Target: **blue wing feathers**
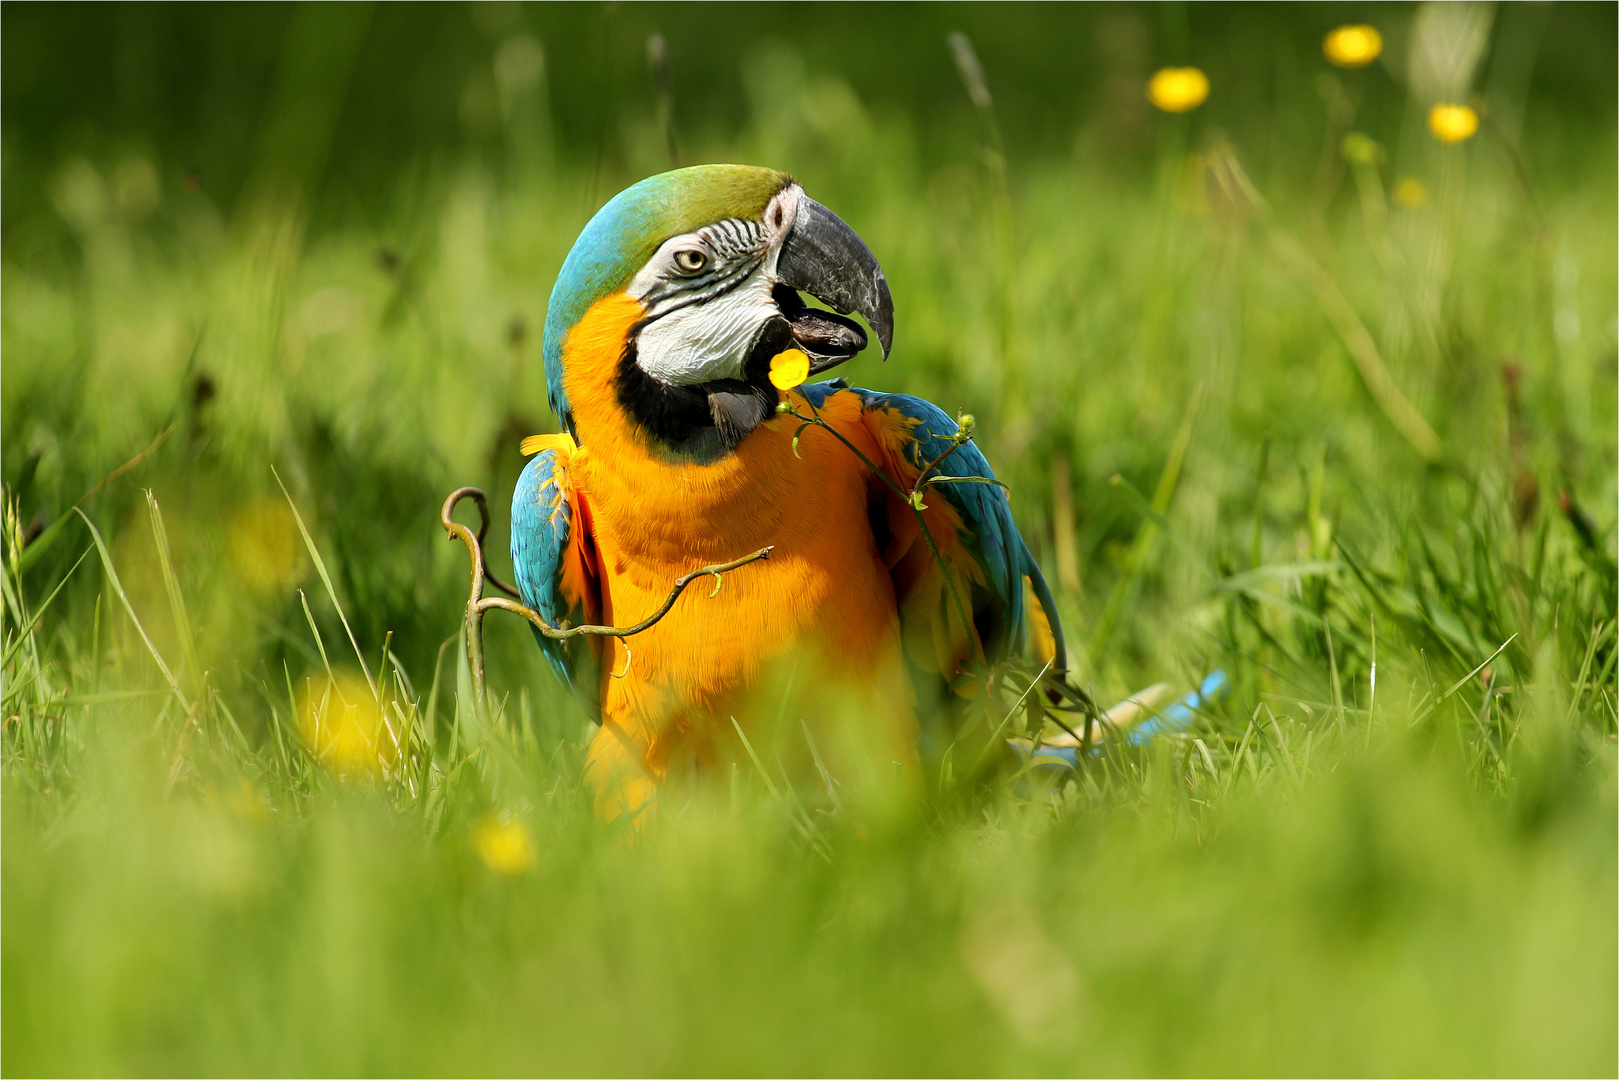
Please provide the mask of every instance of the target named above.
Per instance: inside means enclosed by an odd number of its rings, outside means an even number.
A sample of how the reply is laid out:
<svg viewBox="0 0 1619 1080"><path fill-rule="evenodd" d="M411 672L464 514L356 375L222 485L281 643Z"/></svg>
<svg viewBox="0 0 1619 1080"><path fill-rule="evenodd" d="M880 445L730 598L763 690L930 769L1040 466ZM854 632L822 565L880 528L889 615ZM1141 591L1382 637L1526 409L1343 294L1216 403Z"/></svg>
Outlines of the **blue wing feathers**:
<svg viewBox="0 0 1619 1080"><path fill-rule="evenodd" d="M529 460L518 480L513 497L511 544L516 583L524 602L554 627L566 620L578 625L585 614L577 599L565 596L562 587L564 564L576 539L574 507L562 478L556 475L561 464L557 450L543 450ZM597 692L588 644L582 639L554 642L535 631L535 637L554 672L597 713Z"/></svg>
<svg viewBox="0 0 1619 1080"><path fill-rule="evenodd" d="M1015 524L1006 491L997 484L964 482L931 485L925 498L945 497L959 514L969 535L960 537L981 568L992 594L1001 607L1003 639L1009 649L1018 649L1025 638L1026 623L1024 578L1028 578L1032 591L1045 612L1057 645L1056 667L1066 666L1063 637L1053 598L1041 572ZM839 380L799 387L799 391L819 409L830 395L843 390L858 395L865 410L891 409L916 422L906 456L919 470L948 449L958 421L933 404L917 397L851 388ZM939 463L935 474L945 477L995 479L993 470L977 445L968 441Z"/></svg>
<svg viewBox="0 0 1619 1080"><path fill-rule="evenodd" d="M557 492L555 451L543 451L530 459L520 476L514 492L511 542L516 583L525 603L554 626L563 614L559 586L562 559L566 549L572 511L564 499L561 507L553 507ZM554 643L537 634L540 645L558 676L571 685L571 675Z"/></svg>

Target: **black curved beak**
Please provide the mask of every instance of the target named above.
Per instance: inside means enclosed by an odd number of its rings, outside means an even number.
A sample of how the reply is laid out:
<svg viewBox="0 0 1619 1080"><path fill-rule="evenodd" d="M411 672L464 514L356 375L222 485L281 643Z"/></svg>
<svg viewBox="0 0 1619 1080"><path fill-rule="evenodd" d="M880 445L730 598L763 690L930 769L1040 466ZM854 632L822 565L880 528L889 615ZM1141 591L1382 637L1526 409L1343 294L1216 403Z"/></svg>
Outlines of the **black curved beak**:
<svg viewBox="0 0 1619 1080"><path fill-rule="evenodd" d="M810 357L812 374L821 372L852 357L867 345L866 334L851 320L808 307L786 290L799 290L828 305L840 315L859 314L876 334L885 360L890 350L893 333L893 304L886 278L874 255L853 229L824 206L801 194L793 222L781 248L777 266L777 302L793 330L794 343Z"/></svg>

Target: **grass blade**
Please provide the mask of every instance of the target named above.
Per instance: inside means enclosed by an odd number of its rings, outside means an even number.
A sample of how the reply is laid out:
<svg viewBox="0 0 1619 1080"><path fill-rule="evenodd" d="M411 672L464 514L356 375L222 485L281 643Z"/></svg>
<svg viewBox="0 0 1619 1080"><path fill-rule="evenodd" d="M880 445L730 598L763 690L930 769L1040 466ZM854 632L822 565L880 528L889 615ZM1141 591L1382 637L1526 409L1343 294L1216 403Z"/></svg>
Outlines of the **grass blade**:
<svg viewBox="0 0 1619 1080"><path fill-rule="evenodd" d="M51 547L72 515L113 480L134 468L157 450L166 440L173 429L171 425L156 437L146 449L109 473L78 500L70 511L64 514L49 526L23 550L17 564L17 572L19 576L33 566Z"/></svg>
<svg viewBox="0 0 1619 1080"><path fill-rule="evenodd" d="M160 567L182 651L182 658L191 686L194 690L201 684L201 668L197 659L193 629L173 566L168 537L159 506L152 491L148 488L145 493Z"/></svg>
<svg viewBox="0 0 1619 1080"><path fill-rule="evenodd" d="M90 530L109 580L146 646L170 687L174 695L188 715L192 712L192 706L169 667L151 640L138 618L118 576L102 536L92 521L76 506L74 510L83 519Z"/></svg>
<svg viewBox="0 0 1619 1080"><path fill-rule="evenodd" d="M336 594L327 568L294 502L273 465L271 470L286 498L306 547L316 567L320 577L337 612L375 700L380 704L380 696L367 664Z"/></svg>

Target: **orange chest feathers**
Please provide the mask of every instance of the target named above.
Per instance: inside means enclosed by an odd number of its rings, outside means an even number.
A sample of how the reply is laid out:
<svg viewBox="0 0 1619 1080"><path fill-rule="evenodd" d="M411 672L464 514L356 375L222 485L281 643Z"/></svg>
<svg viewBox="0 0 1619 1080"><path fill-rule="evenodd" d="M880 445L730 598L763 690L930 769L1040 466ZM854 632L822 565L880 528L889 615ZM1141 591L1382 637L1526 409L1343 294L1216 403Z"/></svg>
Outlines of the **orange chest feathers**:
<svg viewBox="0 0 1619 1080"><path fill-rule="evenodd" d="M642 311L632 299L616 297L599 302L569 335L565 386L582 442L567 467L573 489L587 509L599 570L603 622L629 626L657 609L678 577L702 566L732 560L769 545L771 557L727 573L716 589L706 578L689 586L664 620L626 642L609 638L603 657L603 719L653 736L661 715L725 712L779 659L803 652L850 678L869 678L898 659L898 619L893 585L874 538L867 514L870 478L852 453L824 430L805 430L794 448L795 419L776 416L759 427L731 454L709 465L669 460L651 449L617 400L613 379L625 336ZM858 421L858 404L831 399L826 418L858 443L871 441Z"/></svg>

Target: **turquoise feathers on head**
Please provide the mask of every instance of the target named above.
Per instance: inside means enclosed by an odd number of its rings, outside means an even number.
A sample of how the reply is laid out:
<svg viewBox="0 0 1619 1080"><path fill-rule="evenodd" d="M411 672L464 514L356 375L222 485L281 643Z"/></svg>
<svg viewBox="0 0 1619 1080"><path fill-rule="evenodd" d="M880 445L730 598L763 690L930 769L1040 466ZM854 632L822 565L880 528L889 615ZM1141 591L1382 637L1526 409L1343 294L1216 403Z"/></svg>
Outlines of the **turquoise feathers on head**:
<svg viewBox="0 0 1619 1080"><path fill-rule="evenodd" d="M543 337L543 350L550 406L566 429L573 426L563 382L563 346L568 334L595 302L624 288L665 240L724 219L758 220L773 197L793 182L787 174L757 166L719 164L688 167L649 177L620 192L597 212L576 240L559 273L549 301Z"/></svg>

